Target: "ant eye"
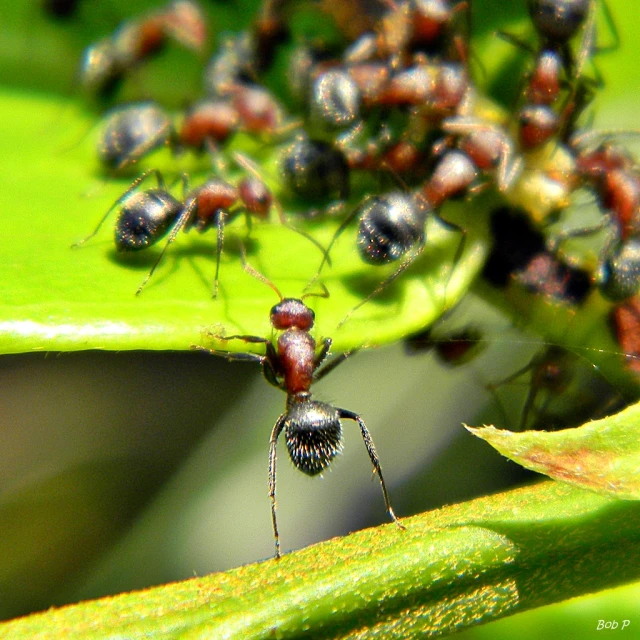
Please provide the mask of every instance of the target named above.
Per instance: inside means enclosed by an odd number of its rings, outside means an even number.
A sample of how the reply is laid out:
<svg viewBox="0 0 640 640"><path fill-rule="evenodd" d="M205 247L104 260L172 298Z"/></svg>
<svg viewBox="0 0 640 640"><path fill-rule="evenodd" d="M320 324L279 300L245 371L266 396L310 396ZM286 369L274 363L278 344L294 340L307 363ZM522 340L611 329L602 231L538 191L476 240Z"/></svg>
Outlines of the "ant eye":
<svg viewBox="0 0 640 640"><path fill-rule="evenodd" d="M307 475L313 476L321 473L342 450L342 430L337 410L331 406L323 403L308 400L294 404L288 414L285 424L285 436L287 448L291 459L295 467Z"/></svg>

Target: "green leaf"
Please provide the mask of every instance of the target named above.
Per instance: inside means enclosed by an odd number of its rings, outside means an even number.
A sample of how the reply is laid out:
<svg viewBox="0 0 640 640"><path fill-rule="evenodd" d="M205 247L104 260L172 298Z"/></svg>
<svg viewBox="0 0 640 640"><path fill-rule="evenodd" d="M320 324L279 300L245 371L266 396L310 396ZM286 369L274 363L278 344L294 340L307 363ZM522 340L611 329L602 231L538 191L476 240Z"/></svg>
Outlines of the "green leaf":
<svg viewBox="0 0 640 640"><path fill-rule="evenodd" d="M465 427L472 433L487 442L505 456L527 468L565 482L607 495L634 500L640 499L640 442L638 427L640 416L640 404L636 404L611 417L591 422L581 427L553 432L531 431L517 433L490 427L477 428Z"/></svg>
<svg viewBox="0 0 640 640"><path fill-rule="evenodd" d="M542 484L404 519L405 531L392 524L364 531L284 556L281 560L249 565L224 573L49 611L0 625L0 635L7 640L23 638L145 638L260 638L329 637L336 638L395 637L412 638L437 636L520 611L640 578L640 505L611 499L559 483Z"/></svg>

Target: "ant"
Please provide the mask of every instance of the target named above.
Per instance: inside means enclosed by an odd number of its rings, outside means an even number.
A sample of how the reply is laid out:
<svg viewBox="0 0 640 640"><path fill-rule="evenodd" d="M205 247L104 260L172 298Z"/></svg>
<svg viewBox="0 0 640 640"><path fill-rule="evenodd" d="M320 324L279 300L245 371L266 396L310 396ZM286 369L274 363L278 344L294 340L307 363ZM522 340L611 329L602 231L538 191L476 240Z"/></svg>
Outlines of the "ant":
<svg viewBox="0 0 640 640"><path fill-rule="evenodd" d="M282 126L283 110L267 91L259 87L247 87L227 98L209 98L198 101L186 110L180 126L176 127L167 113L159 106L152 102L135 103L112 109L107 115L98 143L98 156L103 166L111 172L120 172L127 169L148 154L166 145L178 152L186 147L199 152L207 151L212 155L217 149L217 145L226 141L231 135L240 130L253 134L265 134L274 135L287 128Z"/></svg>
<svg viewBox="0 0 640 640"><path fill-rule="evenodd" d="M144 102L124 106L113 109L107 114L103 129L98 144L98 156L102 166L112 172L118 172L126 169L148 154L164 146L172 143L174 136L171 120L164 110L152 102Z"/></svg>
<svg viewBox="0 0 640 640"><path fill-rule="evenodd" d="M438 210L445 200L459 196L465 193L478 176L478 168L468 154L458 149L445 152L429 179L420 187L413 191L394 190L382 195L367 198L349 214L336 231L327 249L328 255L334 243L355 217L359 220L357 239L357 247L363 262L374 265L384 265L404 258L398 268L350 311L348 315L341 321L340 326L359 308L382 291L406 270L419 257L426 245L425 227L428 219L435 217L446 228L461 234L461 240L454 258L455 265L464 251L466 231L456 224L448 221L441 217ZM313 281L318 278L326 261L324 257Z"/></svg>
<svg viewBox="0 0 640 640"><path fill-rule="evenodd" d="M637 375L640 374L640 300L637 296L633 296L614 307L611 312L609 319L618 344L623 352L626 356L628 368Z"/></svg>
<svg viewBox="0 0 640 640"><path fill-rule="evenodd" d="M487 344L483 339L483 335L480 329L474 326L468 326L451 332L439 337L433 337L433 326L411 335L404 339L405 352L410 355L433 350L441 363L452 368L467 364L477 357Z"/></svg>
<svg viewBox="0 0 640 640"><path fill-rule="evenodd" d="M340 149L328 143L301 136L285 151L282 160L282 170L285 184L291 192L302 199L309 200L329 199L337 195L342 202L348 198L350 185L349 180L350 176L349 167L346 157Z"/></svg>
<svg viewBox="0 0 640 640"><path fill-rule="evenodd" d="M536 149L557 135L566 140L579 114L593 97L594 90L604 82L594 65L595 78L590 78L583 76L583 68L590 54L604 49L595 47L595 0L528 0L529 12L541 44L537 50L517 37L507 34L500 34L507 40L527 50L535 56L532 72L528 73L527 84L524 93L524 104L518 114L520 144L524 150ZM581 28L582 38L579 52L575 56L568 43ZM602 6L616 41L618 37L612 17L603 1ZM563 87L567 89L567 95L558 112L557 107ZM613 43L608 49L618 45Z"/></svg>
<svg viewBox="0 0 640 640"><path fill-rule="evenodd" d="M629 154L612 144L603 142L594 147L584 143L594 135L582 134L571 137L570 144L576 158L577 180L595 193L596 200L603 213L601 221L594 225L560 231L549 243L552 252L556 251L561 242L569 238L589 235L608 228L610 235L600 253L596 280L601 293L607 299L614 302L623 301L633 296L640 288L640 175L635 161Z"/></svg>
<svg viewBox="0 0 640 640"><path fill-rule="evenodd" d="M217 250L213 297L217 298L220 260L223 248L225 225L239 214L245 213L249 225L251 215L264 220L275 203L282 223L311 241L323 251L322 247L306 233L289 226L284 219L284 214L265 184L258 176L257 170L249 160L239 154L234 154L235 161L254 175L243 178L236 187L221 178L213 177L190 191L186 174L182 174L183 197L180 201L168 192L160 170L152 169L140 175L106 212L92 233L72 246L74 248L83 244L95 236L115 207L121 206L115 229L115 239L116 249L121 252L133 252L143 250L156 244L168 234L167 241L155 262L136 292L138 296L155 271L168 249L182 229L187 232L193 227L201 234L213 227L217 228ZM142 182L151 176L155 176L158 187L142 191L137 191Z"/></svg>
<svg viewBox="0 0 640 640"><path fill-rule="evenodd" d="M139 18L123 24L110 36L88 47L84 52L79 73L81 84L88 95L102 101L108 101L121 85L128 73L153 56L160 52L170 40L174 41L197 52L202 52L206 42L207 31L205 18L199 6L190 0L174 0L166 8L148 13Z"/></svg>
<svg viewBox="0 0 640 640"><path fill-rule="evenodd" d="M322 473L342 450L343 444L341 420L357 421L369 457L380 482L385 505L390 517L400 528L405 529L394 513L383 477L380 462L372 438L361 416L351 411L312 399L311 385L322 378L350 356L354 351L346 352L325 363L332 344L331 338L324 338L320 350L310 333L315 321L315 313L303 302L304 298L312 295L329 296L327 289L321 294L308 293L299 298L285 298L271 281L248 264L243 250L243 266L245 271L271 288L281 300L270 309L270 321L274 330L280 332L275 346L271 339L250 335L213 336L219 341L237 340L245 343L265 345L265 354L231 352L192 345L192 349L233 360L259 362L266 380L287 394L285 411L277 420L271 432L269 454L269 491L276 558L280 557L280 540L276 514L276 448L279 436L284 431L287 448L291 460L297 469L311 477Z"/></svg>

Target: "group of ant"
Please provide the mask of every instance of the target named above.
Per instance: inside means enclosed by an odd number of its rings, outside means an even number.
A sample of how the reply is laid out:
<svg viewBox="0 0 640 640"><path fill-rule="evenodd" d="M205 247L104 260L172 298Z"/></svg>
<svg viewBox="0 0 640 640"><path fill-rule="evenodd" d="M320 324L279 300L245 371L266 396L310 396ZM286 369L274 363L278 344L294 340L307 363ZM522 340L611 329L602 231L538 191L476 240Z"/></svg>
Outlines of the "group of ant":
<svg viewBox="0 0 640 640"><path fill-rule="evenodd" d="M217 229L216 262L213 296L217 295L225 225L239 214L265 219L274 207L283 225L302 234L321 249L322 259L314 281L319 279L337 239L357 221L356 250L367 265L399 265L357 307L379 293L406 270L428 246L427 222L435 218L460 237L456 260L463 254L467 230L443 216L443 206L454 198L472 198L476 192L492 187L506 204L491 220L495 246L484 273L497 287L514 283L568 304L579 304L597 286L602 296L617 305L633 300L640 287L640 174L633 158L606 135L581 131L576 126L601 81L597 72L586 73L600 49L595 36L596 10L609 15L604 0L527 0L537 42L534 46L509 33L501 36L530 53L533 60L512 115L490 107L473 80L469 42L472 28L472 0L394 0L326 6L342 36L338 40L308 39L291 46L290 18L296 7L295 0L264 0L248 30L226 37L203 71L204 95L176 118L152 100L115 107L105 115L97 156L108 175L124 175L161 147L203 155L217 171L202 184L190 189L188 176L181 173L182 199L175 197L158 169L143 171L104 215L95 230L75 247L94 237L112 212L119 208L115 230L116 249L126 252L144 250L166 238L164 246L136 293L140 294L180 231ZM269 488L276 555L281 555L276 512L276 442L283 431L292 463L308 476L322 473L342 448L341 418L357 422L379 481L389 516L402 528L393 512L373 441L360 415L313 400L309 388L352 353L344 353L325 363L332 341L326 337L319 348L311 334L315 315L302 298L284 298L276 286L247 263L243 252L243 269L272 288L281 300L269 312L277 340L253 335L214 336L217 341L264 345L265 355L193 347L228 359L260 362L266 380L286 392L286 409L274 426L270 439ZM174 0L167 5L124 23L110 36L86 49L79 74L83 90L97 102L111 101L126 78L167 45L176 44L202 54L208 41L204 11L192 0ZM292 202L318 203L312 215L335 215L348 211L327 248L289 222L279 199L267 186L255 162L232 147L238 131L280 150L281 193ZM539 220L561 212L577 189L589 190L603 214L600 224L548 236ZM608 232L595 274L576 269L562 258L562 246L566 238L604 230ZM262 81L281 56L287 55L289 100L300 107L294 118ZM352 205L353 175L370 174L381 184L396 183ZM224 178L222 157L231 158L245 175L235 182ZM157 180L155 188L140 188L150 178ZM540 216L540 201L547 207Z"/></svg>

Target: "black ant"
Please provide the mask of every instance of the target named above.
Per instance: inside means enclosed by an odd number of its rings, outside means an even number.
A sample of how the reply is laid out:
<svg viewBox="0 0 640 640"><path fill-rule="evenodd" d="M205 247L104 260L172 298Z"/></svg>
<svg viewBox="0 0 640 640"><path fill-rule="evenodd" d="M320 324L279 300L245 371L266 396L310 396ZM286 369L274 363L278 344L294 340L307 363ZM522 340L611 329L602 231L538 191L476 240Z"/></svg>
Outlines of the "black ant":
<svg viewBox="0 0 640 640"><path fill-rule="evenodd" d="M487 345L479 328L474 326L469 326L449 332L442 336L434 337L432 326L411 335L404 339L405 352L410 355L433 350L439 361L443 364L450 367L456 367L464 365L476 358Z"/></svg>
<svg viewBox="0 0 640 640"><path fill-rule="evenodd" d="M283 124L283 110L266 89L247 86L225 98L209 98L198 101L186 110L179 126L174 125L170 116L158 105L152 102L134 103L112 109L107 115L98 144L98 156L103 166L111 172L121 172L162 146L170 146L175 153L189 147L197 152L207 151L212 155L231 135L240 130L253 134L275 135L287 129Z"/></svg>
<svg viewBox="0 0 640 640"><path fill-rule="evenodd" d="M262 366L264 378L271 384L283 390L287 395L285 412L278 418L271 433L269 455L269 489L276 558L280 558L280 541L276 515L276 447L279 436L284 431L289 456L296 468L309 476L320 475L343 449L342 420L352 420L357 422L375 473L379 477L386 508L391 518L400 528L404 528L394 513L383 477L380 462L372 439L364 421L354 412L311 399L311 385L326 375L354 352L346 352L325 363L332 344L331 338L324 338L320 350L316 352L316 342L310 334L316 315L302 300L311 295L328 296L328 290L321 294L307 294L299 298L284 298L275 285L247 263L243 251L243 267L251 275L272 288L281 300L270 310L270 321L274 330L281 332L274 346L271 339L250 335L213 336L218 340L226 341L236 340L251 344L265 344L265 355L225 351L192 345L192 349L223 357L229 360L259 362Z"/></svg>
<svg viewBox="0 0 640 640"><path fill-rule="evenodd" d="M284 152L282 159L282 169L285 185L295 195L308 200L328 200L336 196L343 201L349 196L350 186L350 172L346 157L340 149L328 143L301 136Z"/></svg>
<svg viewBox="0 0 640 640"><path fill-rule="evenodd" d="M205 18L199 6L190 0L173 0L166 8L154 11L123 24L110 36L88 47L84 52L79 74L81 84L87 94L102 101L109 100L120 86L128 73L162 50L168 42L172 40L197 52L202 52L206 43L207 30Z"/></svg>
<svg viewBox="0 0 640 640"><path fill-rule="evenodd" d="M276 205L282 223L311 241L324 252L323 248L305 232L289 226L284 219L284 214L265 184L258 176L257 170L249 160L239 154L234 154L235 161L254 175L243 178L236 187L221 178L213 177L195 189L189 190L187 176L182 174L183 194L182 202L175 198L166 188L163 176L159 170L152 169L140 175L106 212L92 234L71 246L78 247L96 235L109 215L116 207L121 206L115 229L115 239L116 249L121 252L133 252L143 250L156 244L168 234L167 240L156 261L136 292L138 296L153 274L166 252L181 230L188 231L193 228L202 233L215 227L217 231L217 250L213 297L217 297L220 261L223 248L225 225L239 214L252 215L262 219L266 218L272 205ZM158 187L142 191L137 191L142 182L150 176L155 176Z"/></svg>
<svg viewBox="0 0 640 640"><path fill-rule="evenodd" d="M126 169L137 162L148 154L166 145L172 144L174 136L171 119L162 108L152 102L143 102L115 108L107 114L103 129L98 144L98 156L101 163L108 171L117 172Z"/></svg>

